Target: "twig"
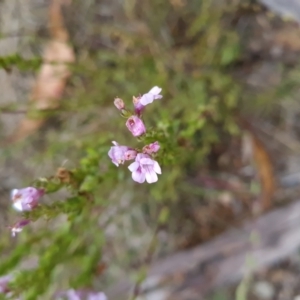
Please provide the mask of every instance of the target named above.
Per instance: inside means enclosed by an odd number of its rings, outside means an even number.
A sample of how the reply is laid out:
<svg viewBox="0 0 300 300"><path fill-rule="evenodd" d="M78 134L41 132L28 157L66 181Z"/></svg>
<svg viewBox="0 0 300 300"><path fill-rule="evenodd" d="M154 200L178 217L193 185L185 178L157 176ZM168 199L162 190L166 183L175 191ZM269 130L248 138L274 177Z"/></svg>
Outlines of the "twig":
<svg viewBox="0 0 300 300"><path fill-rule="evenodd" d="M154 254L156 249L157 241L157 234L159 231L161 227L161 224L158 224L155 230L153 235L146 253L145 264L146 264L148 268L152 262ZM140 293L140 287L145 278L140 278L142 279L137 280L133 288L133 292L131 298L130 296L130 300L136 300ZM145 265L142 266L145 267Z"/></svg>

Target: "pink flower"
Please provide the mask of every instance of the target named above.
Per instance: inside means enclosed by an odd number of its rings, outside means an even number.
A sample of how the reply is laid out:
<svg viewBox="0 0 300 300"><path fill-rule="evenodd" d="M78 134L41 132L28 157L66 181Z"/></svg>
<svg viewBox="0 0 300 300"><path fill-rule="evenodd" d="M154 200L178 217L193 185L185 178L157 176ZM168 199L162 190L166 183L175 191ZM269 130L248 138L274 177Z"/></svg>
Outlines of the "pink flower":
<svg viewBox="0 0 300 300"><path fill-rule="evenodd" d="M138 116L140 116L145 107L145 106L140 103L141 96L135 97L133 95L133 101L135 112Z"/></svg>
<svg viewBox="0 0 300 300"><path fill-rule="evenodd" d="M0 277L0 294L6 294L11 291L10 290L8 287L8 285L12 279L12 276L11 275L7 275L5 276Z"/></svg>
<svg viewBox="0 0 300 300"><path fill-rule="evenodd" d="M144 124L142 120L138 117L133 115L134 116L129 117L126 123L126 125L129 130L133 135L134 136L139 136L145 133L146 131L145 125Z"/></svg>
<svg viewBox="0 0 300 300"><path fill-rule="evenodd" d="M155 153L159 151L160 147L159 143L157 141L155 142L150 144L143 147L143 153L148 154L152 155L150 154Z"/></svg>
<svg viewBox="0 0 300 300"><path fill-rule="evenodd" d="M113 141L112 143L116 146L112 146L109 151L108 154L112 161L117 167L125 162L125 160L131 160L135 158L137 154L137 152L131 148L126 146L119 145L117 142Z"/></svg>
<svg viewBox="0 0 300 300"><path fill-rule="evenodd" d="M139 100L140 104L144 106L145 106L151 103L155 100L157 99L161 99L162 98L162 94L161 96L160 93L162 90L162 89L156 86L155 86L147 93L142 96Z"/></svg>
<svg viewBox="0 0 300 300"><path fill-rule="evenodd" d="M83 290L78 290L70 289L70 290L63 292L59 293L57 298L55 299L77 300L107 300L107 299L106 295L102 292L94 292Z"/></svg>
<svg viewBox="0 0 300 300"><path fill-rule="evenodd" d="M23 220L22 220L16 223L11 227L9 227L11 230L13 238L16 234L17 233L21 232L23 230L23 226L24 227L30 223L30 220L25 219Z"/></svg>
<svg viewBox="0 0 300 300"><path fill-rule="evenodd" d="M13 206L16 210L23 211L30 211L37 206L39 200L44 194L44 190L42 189L37 189L33 187L29 187L21 189L16 189L12 190L11 195L11 199L13 202Z"/></svg>
<svg viewBox="0 0 300 300"><path fill-rule="evenodd" d="M157 161L151 159L149 155L140 153L141 154L137 154L136 161L129 165L128 169L132 172L132 176L133 180L139 183L143 183L145 180L149 183L153 183L157 181L159 179L158 178L157 174L161 174L161 169Z"/></svg>

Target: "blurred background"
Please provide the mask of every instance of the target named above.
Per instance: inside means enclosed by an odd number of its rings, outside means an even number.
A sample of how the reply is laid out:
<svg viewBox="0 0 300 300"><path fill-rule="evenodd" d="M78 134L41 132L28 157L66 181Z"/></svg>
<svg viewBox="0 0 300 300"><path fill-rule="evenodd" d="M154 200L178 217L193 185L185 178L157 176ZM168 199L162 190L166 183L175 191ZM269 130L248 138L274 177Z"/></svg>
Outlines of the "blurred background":
<svg viewBox="0 0 300 300"><path fill-rule="evenodd" d="M300 66L300 3L295 0L254 1L246 0L157 0L147 1L125 0L0 0L0 117L1 153L0 158L1 274L15 270L26 270L25 299L51 299L55 290L84 286L107 292L109 299L186 300L300 300L300 207L299 197L300 169L300 104L299 100ZM81 188L95 196L95 202L71 217L62 214L46 220L38 220L15 239L11 239L7 226L17 221L17 214L10 209L9 194L11 189L30 185L36 178L53 176L59 167L70 169L78 167L88 172ZM138 145L125 128L125 119L121 118L113 103L114 97L121 97L129 107L133 96L145 93L156 85L162 87L163 99L149 106L145 115L146 124L163 132L164 149L159 161L163 171L157 184L134 184L126 167L115 168L106 155L114 139L122 144ZM46 205L62 200L69 196L67 189L43 197Z"/></svg>

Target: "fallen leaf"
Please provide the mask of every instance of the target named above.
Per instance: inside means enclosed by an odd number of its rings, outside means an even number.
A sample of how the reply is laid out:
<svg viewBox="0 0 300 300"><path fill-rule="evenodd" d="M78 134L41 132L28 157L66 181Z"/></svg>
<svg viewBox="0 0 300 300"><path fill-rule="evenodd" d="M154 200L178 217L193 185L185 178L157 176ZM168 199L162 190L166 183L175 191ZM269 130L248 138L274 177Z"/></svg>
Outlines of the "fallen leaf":
<svg viewBox="0 0 300 300"><path fill-rule="evenodd" d="M262 208L264 211L270 209L272 205L272 199L274 195L276 187L274 174L273 165L269 155L262 142L252 133L253 146L254 158L256 165L257 170L260 178L262 190L261 194L261 198Z"/></svg>
<svg viewBox="0 0 300 300"><path fill-rule="evenodd" d="M253 157L260 180L261 184L261 193L260 210L266 211L272 207L272 201L276 188L276 182L274 172L273 164L269 154L265 146L261 141L257 135L250 122L244 119L239 118L239 124L249 133L248 140L251 139L252 143L252 149Z"/></svg>

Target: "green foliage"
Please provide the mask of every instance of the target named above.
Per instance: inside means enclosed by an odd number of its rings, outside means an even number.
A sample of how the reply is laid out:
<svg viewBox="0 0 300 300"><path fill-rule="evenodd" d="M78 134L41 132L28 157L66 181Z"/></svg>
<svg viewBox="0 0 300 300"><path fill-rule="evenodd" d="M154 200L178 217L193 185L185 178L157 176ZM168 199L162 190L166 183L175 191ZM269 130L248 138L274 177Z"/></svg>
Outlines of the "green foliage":
<svg viewBox="0 0 300 300"><path fill-rule="evenodd" d="M0 57L0 69L2 68L8 71L13 67L17 67L19 70L24 71L30 71L28 70L36 71L40 67L42 63L42 59L41 58L37 58L27 59L24 58L18 54L15 54L7 56L3 57Z"/></svg>
<svg viewBox="0 0 300 300"><path fill-rule="evenodd" d="M108 41L109 48L73 43L77 53L77 62L71 67L72 77L60 109L51 113L59 130L50 127L42 133L43 140L35 156L26 158L27 164L60 166L66 158L73 167L60 167L53 176L38 174L38 179L26 178L26 184L31 181L34 186L44 188L47 194L43 202L35 210L25 213L24 217L34 221L20 234L17 243L12 248L3 243L0 270L0 275L16 271L16 280L12 283L13 297L21 295L26 299L50 299L56 290L69 288L110 286L117 278L133 273L133 264L145 260L147 245L151 244L158 225L167 224L170 234L182 229L187 224L179 223L177 217L180 213L176 204L184 199L186 205L197 196L197 201L201 201L201 190L189 184L186 179L206 166L208 154L224 135L235 135L240 133L235 119L237 109L243 96L243 86L231 76L230 69L239 58L241 49L239 37L230 24L231 19L238 8L238 4L222 6L211 1L186 1L186 5L179 9L167 1L154 0L133 6L127 0L122 17L116 23L100 24L89 23L87 35L91 43L98 39L102 42ZM161 148L156 157L162 167L162 174L155 185L137 185L132 182L127 166L114 167L107 155L112 140L140 149L147 143L159 141ZM122 98L130 109L132 95L146 92L154 85L162 86L164 98L147 107L143 116L147 127L147 134L136 141L125 128L125 119L119 116L113 105L113 99L117 96ZM18 55L0 58L0 67L8 69L14 66L22 70L36 70L40 65L40 59L25 60ZM85 1L73 1L77 12L87 8L85 22L96 19L96 7L85 7ZM103 260L103 252L108 260L108 272L97 281L97 267ZM33 258L38 261L31 269L20 269L20 263ZM155 243L158 253L171 250L171 246ZM145 276L146 270L143 266L138 273L138 281ZM13 155L21 154L23 149L17 149ZM126 27L122 20L133 27ZM133 245L137 238L139 242Z"/></svg>

